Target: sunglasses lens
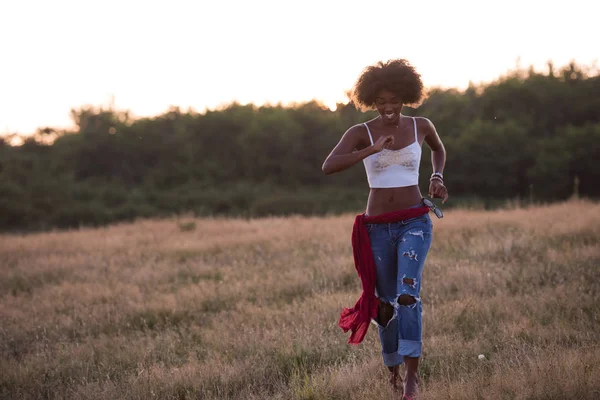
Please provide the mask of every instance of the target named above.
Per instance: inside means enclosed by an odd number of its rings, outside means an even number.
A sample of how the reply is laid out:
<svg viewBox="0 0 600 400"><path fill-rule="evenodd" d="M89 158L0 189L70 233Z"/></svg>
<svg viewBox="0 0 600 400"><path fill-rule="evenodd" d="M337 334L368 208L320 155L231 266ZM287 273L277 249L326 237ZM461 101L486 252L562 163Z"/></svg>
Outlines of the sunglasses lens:
<svg viewBox="0 0 600 400"><path fill-rule="evenodd" d="M423 204L431 209L431 211L433 211L438 218L443 218L443 213L431 200L424 198L422 200Z"/></svg>

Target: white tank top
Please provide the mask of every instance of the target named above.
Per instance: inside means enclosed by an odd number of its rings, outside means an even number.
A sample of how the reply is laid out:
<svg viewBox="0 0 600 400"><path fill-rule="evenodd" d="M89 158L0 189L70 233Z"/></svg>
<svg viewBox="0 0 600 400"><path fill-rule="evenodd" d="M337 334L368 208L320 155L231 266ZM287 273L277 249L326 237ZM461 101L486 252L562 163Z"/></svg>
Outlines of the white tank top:
<svg viewBox="0 0 600 400"><path fill-rule="evenodd" d="M411 144L399 150L384 149L380 152L367 157L363 160L370 189L371 188L388 188L414 186L418 184L419 169L422 150L418 142L417 127L415 118L413 118L415 137L415 141ZM373 139L368 125L364 123L370 139L371 144L374 144Z"/></svg>

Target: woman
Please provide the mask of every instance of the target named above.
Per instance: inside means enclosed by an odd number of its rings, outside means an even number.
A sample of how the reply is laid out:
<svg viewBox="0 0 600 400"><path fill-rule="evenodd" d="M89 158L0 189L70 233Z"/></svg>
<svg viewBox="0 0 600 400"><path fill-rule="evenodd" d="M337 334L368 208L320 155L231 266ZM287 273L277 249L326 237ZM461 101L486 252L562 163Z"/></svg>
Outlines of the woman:
<svg viewBox="0 0 600 400"><path fill-rule="evenodd" d="M428 212L433 209L438 217L443 216L432 202L422 198L418 185L418 177L422 143L427 143L432 151L433 174L430 179L429 195L447 200L449 194L442 179L446 156L444 147L433 125L428 119L405 116L401 112L404 104L419 104L423 97L423 86L420 76L405 59L397 59L367 67L362 73L354 86L351 97L355 105L363 110L374 108L379 114L376 118L348 129L322 165L323 173L332 174L346 169L363 160L370 189L366 212L356 217L352 237L355 264L363 285L363 294L353 309L344 309L339 324L345 331L352 330L349 343L361 343L371 320L378 326L384 364L389 368L391 385L398 390L399 365L405 362L404 398L412 399L417 394L419 358L421 354L422 306L419 296L423 266L431 243L432 225Z"/></svg>

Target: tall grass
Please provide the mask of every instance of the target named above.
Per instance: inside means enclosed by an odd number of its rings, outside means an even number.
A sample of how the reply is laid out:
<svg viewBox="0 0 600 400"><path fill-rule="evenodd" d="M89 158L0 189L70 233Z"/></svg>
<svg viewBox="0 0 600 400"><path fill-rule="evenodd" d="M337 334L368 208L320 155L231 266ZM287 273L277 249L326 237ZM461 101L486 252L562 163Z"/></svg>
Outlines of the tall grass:
<svg viewBox="0 0 600 400"><path fill-rule="evenodd" d="M353 215L322 218L209 219L147 220L101 228L18 236L0 235L0 397L4 399L68 398L73 399L390 399L376 333L373 328L359 347L346 345L347 336L336 326L341 308L353 304L361 290L353 265L350 238ZM425 267L422 296L424 303L424 352L421 365L422 399L600 399L600 204L574 201L558 205L493 211L451 210L443 220L434 220L434 243Z"/></svg>

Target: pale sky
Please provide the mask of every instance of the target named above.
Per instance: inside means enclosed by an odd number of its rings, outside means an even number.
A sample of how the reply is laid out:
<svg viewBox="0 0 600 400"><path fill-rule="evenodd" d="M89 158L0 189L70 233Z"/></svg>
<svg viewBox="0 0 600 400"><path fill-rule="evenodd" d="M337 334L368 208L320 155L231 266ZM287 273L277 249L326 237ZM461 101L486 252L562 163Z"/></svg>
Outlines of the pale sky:
<svg viewBox="0 0 600 400"><path fill-rule="evenodd" d="M113 97L116 108L130 111L137 117L158 115L173 106L200 111L237 101L256 104L301 102L317 99L328 105L345 100L344 92L350 88L363 68L380 60L405 57L418 69L426 86L466 87L469 82L490 82L515 67L518 57L523 68L533 65L542 71L550 58L559 68L572 60L589 67L600 58L599 2L592 0L514 0L502 1L486 0L340 1L316 0L290 1L162 0L0 0L0 133L33 133L37 127L70 127L69 110L84 105L107 106Z"/></svg>

